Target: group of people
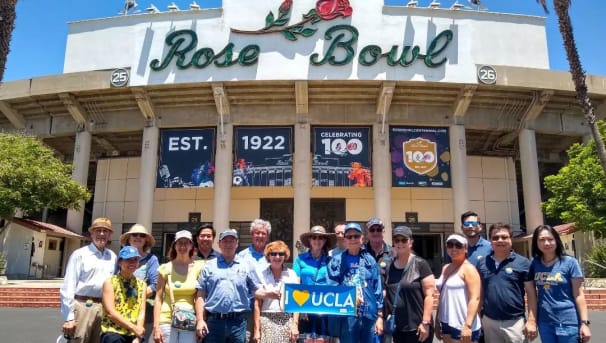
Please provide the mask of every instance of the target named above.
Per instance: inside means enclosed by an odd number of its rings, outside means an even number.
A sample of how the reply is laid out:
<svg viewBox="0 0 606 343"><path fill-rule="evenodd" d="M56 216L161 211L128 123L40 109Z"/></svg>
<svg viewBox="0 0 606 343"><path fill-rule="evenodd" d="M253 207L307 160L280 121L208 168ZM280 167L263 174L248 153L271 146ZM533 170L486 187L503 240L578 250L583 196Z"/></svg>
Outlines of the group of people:
<svg viewBox="0 0 606 343"><path fill-rule="evenodd" d="M582 288L583 276L578 261L566 254L557 231L546 225L536 227L532 239L532 261L512 251L512 228L504 223L491 225L487 234L488 240L481 237L482 225L476 212L466 212L461 217L461 234L451 234L446 240L446 262L437 281L428 262L413 252L413 231L404 225L392 229L392 245L384 241L385 225L379 218L371 218L364 227L354 222L338 224L331 233L324 226L314 226L298 238L308 250L296 256L291 268L286 267L292 253L284 241L269 242L271 223L261 219L254 220L250 225L251 245L238 253L239 237L237 230L227 229L219 233L218 252L212 248L217 233L210 223L199 226L195 236L188 230L178 231L168 253L169 262L161 265L148 249L155 244L153 236L141 225L135 225L119 238L123 246L117 256L105 246L114 230L108 218L97 218L89 229L91 244L75 251L69 259L61 292L64 334L73 342L144 342L146 335L156 343L237 342L271 343L276 342L406 342L432 343L434 336L446 342L524 342L540 336L542 343L588 342L591 336L587 308ZM352 286L356 291L356 315L350 316L285 312L281 301L283 284ZM434 316L434 300L437 296L438 306Z"/></svg>

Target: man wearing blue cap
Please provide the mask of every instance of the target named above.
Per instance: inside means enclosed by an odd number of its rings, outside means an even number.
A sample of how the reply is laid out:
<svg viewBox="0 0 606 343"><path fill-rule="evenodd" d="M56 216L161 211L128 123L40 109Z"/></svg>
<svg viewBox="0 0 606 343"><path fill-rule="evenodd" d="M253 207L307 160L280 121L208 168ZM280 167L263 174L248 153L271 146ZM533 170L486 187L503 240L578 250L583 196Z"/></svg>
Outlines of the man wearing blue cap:
<svg viewBox="0 0 606 343"><path fill-rule="evenodd" d="M198 336L204 339L205 343L217 343L222 342L244 343L246 339L247 315L251 310L250 300L252 295L262 298L280 299L280 291L267 291L261 288L261 282L255 270L255 265L249 260L235 254L238 246L238 232L233 229L225 229L219 236L219 246L221 253L217 258L207 261L203 267L196 285L197 293L195 304L197 323L196 331Z"/></svg>
<svg viewBox="0 0 606 343"><path fill-rule="evenodd" d="M357 223L348 223L345 227L345 236L347 250L334 256L329 263L327 270L328 285L356 286L358 312L356 316L338 318L338 335L341 343L369 343L373 341L375 332L381 334L383 330L382 312L383 308L383 299L379 268L373 256L363 247L364 237L362 227Z"/></svg>

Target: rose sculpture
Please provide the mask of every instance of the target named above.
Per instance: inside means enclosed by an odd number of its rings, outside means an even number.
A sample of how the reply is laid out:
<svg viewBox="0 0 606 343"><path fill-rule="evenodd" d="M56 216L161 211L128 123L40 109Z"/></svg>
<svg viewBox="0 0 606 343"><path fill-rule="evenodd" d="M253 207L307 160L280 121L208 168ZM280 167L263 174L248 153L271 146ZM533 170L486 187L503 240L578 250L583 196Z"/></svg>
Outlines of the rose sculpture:
<svg viewBox="0 0 606 343"><path fill-rule="evenodd" d="M303 19L295 24L287 25L289 21L293 0L284 0L278 10L278 14L277 18L271 10L265 18L265 25L262 29L250 31L251 30L241 30L232 28L231 31L235 33L246 34L264 34L280 32L289 40L296 41L298 35L305 37L311 37L317 30L317 28L306 27L307 24L313 25L322 20L332 20L338 17L346 17L351 16L353 10L348 0L320 0L316 2L316 6L307 13L303 15Z"/></svg>

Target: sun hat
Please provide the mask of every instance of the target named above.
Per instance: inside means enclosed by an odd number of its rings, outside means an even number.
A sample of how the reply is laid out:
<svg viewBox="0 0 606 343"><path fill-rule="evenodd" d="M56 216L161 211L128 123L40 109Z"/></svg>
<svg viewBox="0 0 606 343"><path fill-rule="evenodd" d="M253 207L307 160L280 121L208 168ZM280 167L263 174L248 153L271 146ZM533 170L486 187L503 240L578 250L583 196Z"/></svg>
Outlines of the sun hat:
<svg viewBox="0 0 606 343"><path fill-rule="evenodd" d="M191 232L187 230L180 230L182 231L178 231L175 235L175 242L180 239L183 238L185 238L189 240L193 243L193 237Z"/></svg>
<svg viewBox="0 0 606 343"><path fill-rule="evenodd" d="M468 243L466 238L460 235L456 234L451 234L446 240L446 242L452 241L456 241L464 245L467 245Z"/></svg>
<svg viewBox="0 0 606 343"><path fill-rule="evenodd" d="M305 247L310 248L310 236L317 235L326 237L327 242L325 246L329 248L333 247L336 243L337 239L336 235L333 233L327 233L325 227L318 225L312 227L309 232L303 233L300 237L301 242Z"/></svg>
<svg viewBox="0 0 606 343"><path fill-rule="evenodd" d="M121 245L125 245L128 244L128 239L130 234L139 233L145 234L146 236L146 245L152 248L155 244L155 240L154 238L143 225L139 224L133 224L127 232L122 234L120 237L120 241Z"/></svg>
<svg viewBox="0 0 606 343"><path fill-rule="evenodd" d="M412 239L413 233L412 235L412 230L407 226L398 226L392 230L392 237L401 236L403 236L409 239Z"/></svg>
<svg viewBox="0 0 606 343"><path fill-rule="evenodd" d="M352 222L345 224L345 229L344 231L345 233L350 230L354 230L360 232L358 233L363 233L361 226L358 223Z"/></svg>
<svg viewBox="0 0 606 343"><path fill-rule="evenodd" d="M88 229L89 233L92 229L97 228L104 228L109 230L113 232L112 224L110 218L100 217L96 218Z"/></svg>
<svg viewBox="0 0 606 343"><path fill-rule="evenodd" d="M219 235L219 239L220 241L227 237L234 237L236 240L239 239L237 230L231 229L226 229Z"/></svg>
<svg viewBox="0 0 606 343"><path fill-rule="evenodd" d="M125 246L119 251L118 258L120 260L124 260L136 257L139 258L141 257L138 251L138 249L132 246Z"/></svg>

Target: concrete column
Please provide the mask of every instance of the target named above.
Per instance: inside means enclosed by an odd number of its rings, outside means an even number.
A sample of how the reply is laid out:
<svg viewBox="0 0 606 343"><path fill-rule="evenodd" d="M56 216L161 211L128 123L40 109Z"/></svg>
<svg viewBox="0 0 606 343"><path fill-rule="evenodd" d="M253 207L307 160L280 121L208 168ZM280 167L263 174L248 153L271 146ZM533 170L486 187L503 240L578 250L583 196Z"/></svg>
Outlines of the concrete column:
<svg viewBox="0 0 606 343"><path fill-rule="evenodd" d="M296 123L294 131L294 141L295 141L293 173L294 200L293 223L293 242L297 241L301 234L309 231L310 225L310 205L312 172L312 162L310 148L311 139L310 127L309 123ZM295 254L297 254L297 249L293 249Z"/></svg>
<svg viewBox="0 0 606 343"><path fill-rule="evenodd" d="M372 155L372 179L373 183L375 214L378 218L382 219L385 224L385 238L390 241L392 228L391 197L391 177L389 143L389 134L386 126L385 132L381 132L383 125L380 123L374 123L373 128ZM401 213L402 217L405 214ZM401 215L399 213L395 215Z"/></svg>
<svg viewBox="0 0 606 343"><path fill-rule="evenodd" d="M524 129L519 133L519 142L520 158L524 199L525 215L527 232L529 233L538 226L543 224L543 216L541 206L540 180L536 147L536 139L534 130Z"/></svg>
<svg viewBox="0 0 606 343"><path fill-rule="evenodd" d="M466 146L465 127L462 125L451 125L449 131L451 158L451 174L453 197L453 216L454 230L460 233L460 215L466 211L470 210L469 205L469 199Z"/></svg>
<svg viewBox="0 0 606 343"><path fill-rule="evenodd" d="M74 153L72 179L86 187L87 183L89 166L92 135L86 129L76 133L76 140L74 149ZM78 211L70 209L67 214L67 228L77 233L83 233L83 221L85 201L80 201L80 210Z"/></svg>
<svg viewBox="0 0 606 343"><path fill-rule="evenodd" d="M139 185L138 210L137 215L137 222L145 226L151 234L152 231L152 215L154 203L154 195L156 183L156 178L158 158L159 130L155 123L151 126L145 127L143 131Z"/></svg>
<svg viewBox="0 0 606 343"><path fill-rule="evenodd" d="M221 232L225 229L229 227L230 220L231 191L233 171L233 158L232 154L233 144L233 124L223 124L223 133L220 125L218 128L216 142L216 146L214 186L214 205L213 224L217 232Z"/></svg>

